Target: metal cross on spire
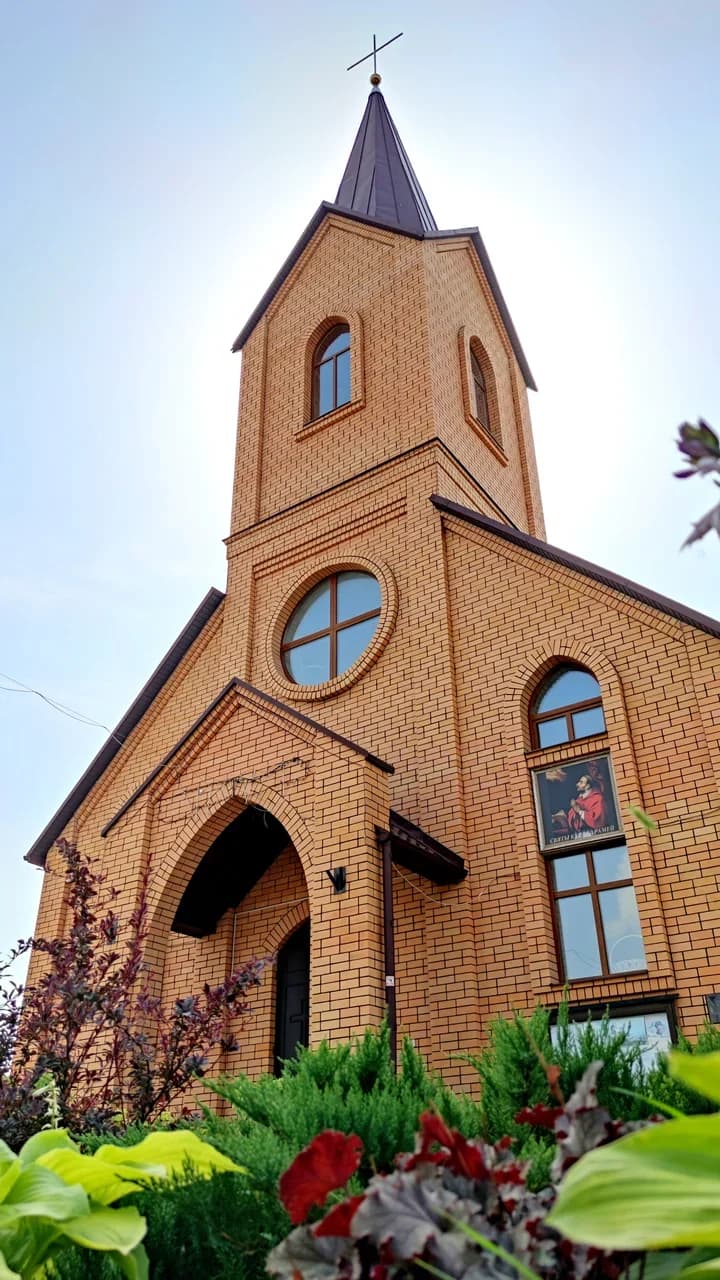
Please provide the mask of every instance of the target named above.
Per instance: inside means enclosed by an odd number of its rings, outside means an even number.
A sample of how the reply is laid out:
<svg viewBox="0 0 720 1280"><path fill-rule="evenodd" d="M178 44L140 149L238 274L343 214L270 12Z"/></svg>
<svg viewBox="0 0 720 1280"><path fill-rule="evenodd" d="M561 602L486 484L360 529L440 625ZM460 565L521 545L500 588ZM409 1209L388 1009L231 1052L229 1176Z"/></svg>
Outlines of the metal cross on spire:
<svg viewBox="0 0 720 1280"><path fill-rule="evenodd" d="M375 33L373 36L373 47L372 51L355 62L347 68L348 71L354 68L370 58L373 58L373 72L370 78L372 84L376 86L380 84L381 78L377 71L377 53L392 43L404 34L400 32L389 40L385 42L381 45L377 46Z"/></svg>

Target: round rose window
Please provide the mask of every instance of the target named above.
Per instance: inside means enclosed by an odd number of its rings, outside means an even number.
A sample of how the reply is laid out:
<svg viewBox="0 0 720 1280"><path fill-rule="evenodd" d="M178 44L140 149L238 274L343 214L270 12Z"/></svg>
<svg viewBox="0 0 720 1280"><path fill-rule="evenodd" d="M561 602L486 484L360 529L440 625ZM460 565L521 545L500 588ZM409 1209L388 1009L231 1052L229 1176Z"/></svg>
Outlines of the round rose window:
<svg viewBox="0 0 720 1280"><path fill-rule="evenodd" d="M345 672L358 659L369 644L377 630L381 609L381 592L379 583L371 574L360 571L344 571L332 575L315 586L294 610L284 631L281 649L283 666L286 674L295 684L308 685L324 683Z"/></svg>

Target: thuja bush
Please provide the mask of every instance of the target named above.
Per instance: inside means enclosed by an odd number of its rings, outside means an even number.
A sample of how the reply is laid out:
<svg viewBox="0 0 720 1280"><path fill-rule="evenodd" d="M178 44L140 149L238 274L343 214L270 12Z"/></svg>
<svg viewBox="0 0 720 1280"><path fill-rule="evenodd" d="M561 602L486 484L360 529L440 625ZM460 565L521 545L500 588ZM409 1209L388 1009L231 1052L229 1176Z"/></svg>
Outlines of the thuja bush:
<svg viewBox="0 0 720 1280"><path fill-rule="evenodd" d="M201 1276L219 1280L267 1280L265 1260L269 1251L290 1229L290 1219L275 1195L261 1194L250 1176L225 1174L200 1181L190 1176L175 1179L172 1184L150 1188L135 1196L132 1202L148 1224L144 1242L152 1280L196 1280ZM114 1261L75 1250L64 1254L57 1268L57 1280L119 1280L121 1273Z"/></svg>
<svg viewBox="0 0 720 1280"><path fill-rule="evenodd" d="M552 1108L542 1105L527 1110L520 1118L527 1123L548 1127L555 1147L549 1186L536 1193L527 1187L527 1165L518 1159L508 1138L494 1144L466 1138L449 1128L438 1115L425 1111L413 1153L397 1157L393 1173L374 1175L366 1189L337 1203L317 1222L317 1209L357 1171L363 1156L359 1137L328 1131L318 1136L295 1160L281 1180L281 1196L297 1229L268 1255L268 1271L282 1280L341 1280L352 1275L384 1280L421 1274L419 1269L446 1278L514 1276L519 1272L533 1280L615 1280L627 1271L634 1255L608 1246L591 1248L571 1242L545 1221L555 1201L559 1182L584 1153L614 1140L629 1129L598 1103L596 1084L601 1062L587 1068L571 1099ZM555 1073L548 1071L549 1088L558 1089Z"/></svg>
<svg viewBox="0 0 720 1280"><path fill-rule="evenodd" d="M221 1052L237 1047L231 1025L248 1010L247 994L259 981L263 963L252 960L217 986L206 984L201 991L165 1005L152 991L152 975L144 956L147 933L147 904L144 886L137 908L123 922L113 907L118 896L74 845L63 840L57 844L64 863L69 926L62 938L34 937L18 944L8 963L15 964L21 956L35 955L39 961L33 983L24 989L12 979L8 966L0 974L0 1137L15 1149L34 1132L51 1122L79 1132L154 1120L184 1091L193 1079L204 1074Z"/></svg>
<svg viewBox="0 0 720 1280"><path fill-rule="evenodd" d="M656 1102L679 1111L686 1115L708 1114L717 1110L717 1105L708 1097L690 1088L680 1077L669 1070L669 1055L662 1054L647 1074L646 1088L647 1096ZM720 1028L707 1022L694 1043L681 1034L678 1038L678 1049L689 1055L705 1055L711 1053L720 1053Z"/></svg>
<svg viewBox="0 0 720 1280"><path fill-rule="evenodd" d="M391 1170L396 1152L412 1145L420 1114L431 1107L464 1134L479 1132L479 1114L476 1104L456 1095L426 1069L422 1058L408 1040L403 1047L397 1075L391 1070L388 1030L386 1026L350 1044L300 1051L298 1058L286 1061L280 1078L222 1080L210 1086L233 1104L235 1115L226 1119L204 1109L204 1120L192 1123L196 1132L248 1171L244 1178L219 1177L200 1184L191 1181L164 1191L145 1191L136 1201L149 1226L146 1243L153 1279L193 1280L202 1273L224 1280L266 1280L265 1260L270 1249L288 1235L292 1223L277 1193L280 1176L293 1159L316 1134L329 1126L362 1136L364 1152L352 1184L360 1191L378 1169ZM107 1280L111 1273L105 1263L97 1262L97 1276L82 1270L84 1258L68 1259L64 1262L63 1280L88 1275L89 1280ZM127 1140L137 1140L142 1131L130 1130ZM90 1136L85 1144L92 1149L99 1140Z"/></svg>
<svg viewBox="0 0 720 1280"><path fill-rule="evenodd" d="M605 1064L597 1086L599 1103L616 1119L635 1120L651 1113L639 1096L648 1092L638 1047L630 1042L626 1030L613 1028L606 1016L598 1025L569 1022L567 1004L559 1009L555 1041L551 1037L550 1012L539 1005L529 1018L517 1013L509 1018L497 1018L491 1026L488 1047L478 1055L467 1058L478 1071L481 1087L482 1134L492 1144L506 1135L512 1137L520 1159L531 1161L529 1184L537 1190L549 1181L554 1147L552 1134L518 1121L518 1114L539 1104L554 1105L560 1092L569 1097L591 1063L599 1060Z"/></svg>
<svg viewBox="0 0 720 1280"><path fill-rule="evenodd" d="M384 1025L378 1032L368 1031L359 1041L332 1047L325 1043L315 1050L301 1049L296 1057L285 1062L280 1078L266 1077L254 1082L243 1076L210 1083L210 1087L235 1108L241 1141L235 1152L242 1163L252 1164L246 1142L261 1147L264 1139L275 1160L285 1161L274 1168L274 1176L319 1132L326 1128L359 1135L365 1148L359 1176L366 1178L375 1170L391 1168L396 1152L411 1146L420 1114L430 1107L466 1135L479 1133L480 1116L476 1103L451 1091L438 1076L428 1072L421 1055L407 1038L402 1047L397 1074L391 1066L388 1026Z"/></svg>

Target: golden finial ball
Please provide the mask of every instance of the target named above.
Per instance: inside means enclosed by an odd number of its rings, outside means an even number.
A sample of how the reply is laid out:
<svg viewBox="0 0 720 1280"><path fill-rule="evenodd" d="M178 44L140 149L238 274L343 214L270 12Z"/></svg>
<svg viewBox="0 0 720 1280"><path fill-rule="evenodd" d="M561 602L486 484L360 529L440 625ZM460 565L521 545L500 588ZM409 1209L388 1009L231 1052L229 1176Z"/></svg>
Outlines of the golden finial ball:
<svg viewBox="0 0 720 1280"><path fill-rule="evenodd" d="M370 75L370 82L373 87L379 86L381 82L381 77L379 73L375 72Z"/></svg>

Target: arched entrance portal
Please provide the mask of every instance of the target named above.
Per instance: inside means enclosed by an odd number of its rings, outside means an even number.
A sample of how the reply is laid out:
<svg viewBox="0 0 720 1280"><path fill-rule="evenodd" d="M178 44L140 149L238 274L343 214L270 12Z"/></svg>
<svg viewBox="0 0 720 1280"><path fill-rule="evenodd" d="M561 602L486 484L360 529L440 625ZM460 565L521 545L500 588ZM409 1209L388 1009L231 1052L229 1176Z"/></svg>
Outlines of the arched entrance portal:
<svg viewBox="0 0 720 1280"><path fill-rule="evenodd" d="M310 925L307 921L290 936L278 954L277 969L275 1024L275 1073L280 1074L282 1061L293 1056L299 1045L307 1046L309 1041Z"/></svg>
<svg viewBox="0 0 720 1280"><path fill-rule="evenodd" d="M214 932L221 918L228 909L238 907L275 861L279 854L291 844L290 837L281 823L268 810L248 805L215 839L197 866L184 891L172 924L173 931L203 938Z"/></svg>
<svg viewBox="0 0 720 1280"><path fill-rule="evenodd" d="M238 1025L238 1049L221 1065L223 1070L255 1076L275 1069L279 1057L291 1057L299 1043L309 1043L309 912L308 887L302 864L290 832L267 808L248 803L218 830L219 821L213 820L214 836L192 868L185 862L183 882L179 870L174 877L173 913L167 938L162 994L167 1002L198 988L206 981L213 985L252 958L277 956L276 966L265 969L259 988L250 995L250 1015Z"/></svg>

